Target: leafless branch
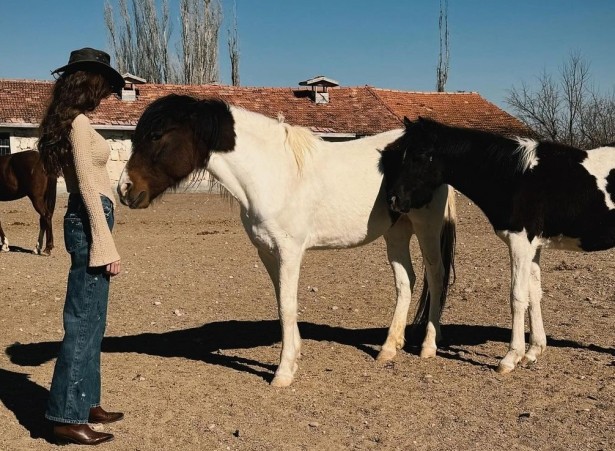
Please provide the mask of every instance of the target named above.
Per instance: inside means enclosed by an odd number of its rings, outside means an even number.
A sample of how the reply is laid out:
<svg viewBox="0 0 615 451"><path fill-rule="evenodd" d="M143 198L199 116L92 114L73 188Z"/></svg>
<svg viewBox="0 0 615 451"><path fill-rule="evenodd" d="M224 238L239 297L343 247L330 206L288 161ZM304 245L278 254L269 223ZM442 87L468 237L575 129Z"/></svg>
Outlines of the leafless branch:
<svg viewBox="0 0 615 451"><path fill-rule="evenodd" d="M234 2L233 11L233 28L228 30L228 46L231 65L231 80L233 86L240 86L239 65L240 56L239 47L239 41L237 19L237 7L236 2Z"/></svg>
<svg viewBox="0 0 615 451"><path fill-rule="evenodd" d="M514 87L509 90L506 102L520 119L538 134L540 138L563 142L570 145L587 148L605 144L615 139L615 93L607 96L601 94L590 86L591 75L588 63L577 53L572 53L569 58L560 68L559 77L557 81L549 74L545 72L538 78L537 88L532 91L524 81L519 88Z"/></svg>
<svg viewBox="0 0 615 451"><path fill-rule="evenodd" d="M183 66L183 81L188 84L196 84L213 83L219 81L218 54L218 42L219 32L222 20L222 8L219 0L180 0L180 12L182 28Z"/></svg>
<svg viewBox="0 0 615 451"><path fill-rule="evenodd" d="M449 62L450 53L449 52L449 42L448 19L448 0L440 0L439 30L440 34L440 46L437 73L437 84L436 88L439 93L445 91L445 86L448 78Z"/></svg>

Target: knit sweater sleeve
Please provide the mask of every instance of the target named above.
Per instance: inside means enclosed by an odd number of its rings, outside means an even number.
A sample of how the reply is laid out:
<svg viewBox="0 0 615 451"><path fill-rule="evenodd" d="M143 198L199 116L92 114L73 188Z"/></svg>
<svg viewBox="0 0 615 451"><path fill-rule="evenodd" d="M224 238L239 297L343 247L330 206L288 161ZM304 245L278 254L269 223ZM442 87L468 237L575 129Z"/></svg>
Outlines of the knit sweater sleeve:
<svg viewBox="0 0 615 451"><path fill-rule="evenodd" d="M79 190L89 218L92 240L89 259L89 267L103 266L116 261L120 259L110 230L108 226L102 205L99 191L96 187L93 175L95 170L92 158L92 134L93 130L88 119L85 115L79 115L74 119L70 136L73 147L72 154Z"/></svg>

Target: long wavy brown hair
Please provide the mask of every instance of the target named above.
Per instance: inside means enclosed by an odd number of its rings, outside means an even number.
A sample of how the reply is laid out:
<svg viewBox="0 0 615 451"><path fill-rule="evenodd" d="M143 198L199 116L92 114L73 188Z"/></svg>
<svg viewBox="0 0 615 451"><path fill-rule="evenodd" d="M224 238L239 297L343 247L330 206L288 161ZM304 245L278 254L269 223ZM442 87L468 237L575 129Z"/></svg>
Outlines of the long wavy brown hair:
<svg viewBox="0 0 615 451"><path fill-rule="evenodd" d="M73 120L80 114L93 111L103 99L112 93L112 88L106 78L102 74L86 71L75 71L62 74L57 80L53 88L50 103L40 125L38 147L41 159L46 172L51 175L61 176L63 172L62 168L71 162L72 145L70 135Z"/></svg>

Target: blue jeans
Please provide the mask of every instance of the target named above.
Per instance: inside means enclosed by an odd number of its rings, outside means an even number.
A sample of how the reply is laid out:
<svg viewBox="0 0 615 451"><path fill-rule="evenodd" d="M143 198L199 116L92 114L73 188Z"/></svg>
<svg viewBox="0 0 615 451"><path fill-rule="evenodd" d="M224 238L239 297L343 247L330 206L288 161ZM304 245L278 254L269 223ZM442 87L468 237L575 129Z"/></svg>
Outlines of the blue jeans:
<svg viewBox="0 0 615 451"><path fill-rule="evenodd" d="M100 365L101 343L105 331L110 278L105 273L105 267L88 267L89 255L92 241L90 224L85 206L80 196L76 194L70 194L66 213L64 219L64 236L66 249L71 256L71 265L68 277L66 297L63 314L64 336L55 366L45 418L62 423L82 424L87 423L90 408L100 405L100 392L101 386ZM109 228L112 229L114 223L113 204L110 199L101 195L101 200Z"/></svg>

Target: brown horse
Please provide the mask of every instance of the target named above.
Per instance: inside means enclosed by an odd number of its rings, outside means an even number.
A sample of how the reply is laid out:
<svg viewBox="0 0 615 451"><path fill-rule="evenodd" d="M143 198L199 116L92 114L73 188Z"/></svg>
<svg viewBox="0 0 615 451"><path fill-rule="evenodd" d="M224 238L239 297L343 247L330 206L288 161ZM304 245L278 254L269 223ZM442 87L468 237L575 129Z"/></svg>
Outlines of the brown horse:
<svg viewBox="0 0 615 451"><path fill-rule="evenodd" d="M19 199L27 196L40 216L40 229L37 244L34 250L36 254L50 254L53 247L52 218L55 206L57 177L48 175L44 170L38 152L31 150L0 156L0 201L10 201ZM0 250L5 251L10 250L8 241L0 223ZM46 235L46 247L42 250L43 235Z"/></svg>

